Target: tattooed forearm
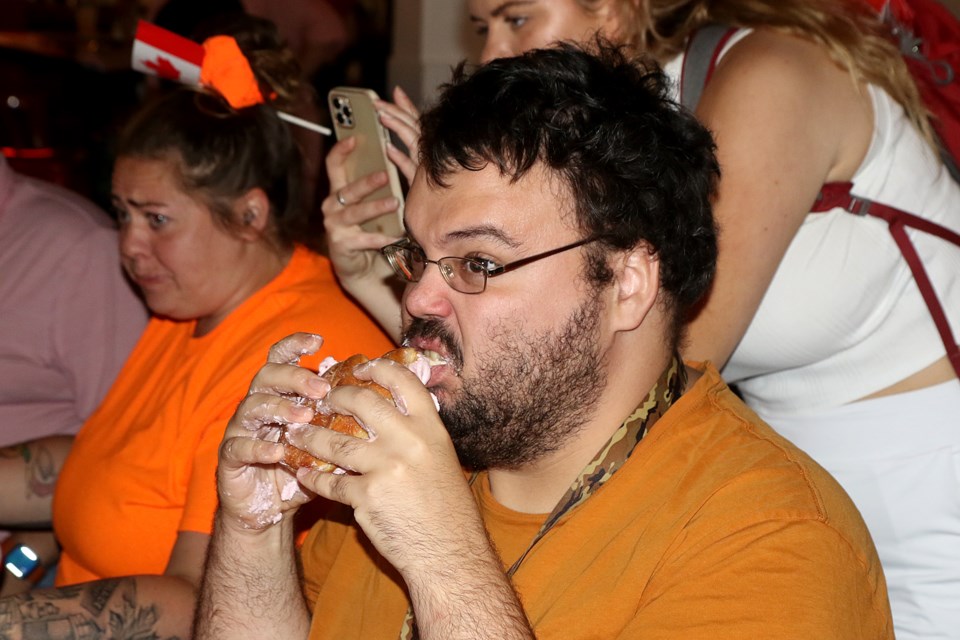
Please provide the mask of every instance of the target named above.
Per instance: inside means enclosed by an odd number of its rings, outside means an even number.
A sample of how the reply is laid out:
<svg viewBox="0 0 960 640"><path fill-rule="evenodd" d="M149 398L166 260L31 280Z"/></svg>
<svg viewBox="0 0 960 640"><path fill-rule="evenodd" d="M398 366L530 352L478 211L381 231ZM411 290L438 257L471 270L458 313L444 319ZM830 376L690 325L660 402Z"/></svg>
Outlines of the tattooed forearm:
<svg viewBox="0 0 960 640"><path fill-rule="evenodd" d="M171 635L164 639L156 632L160 609L153 604L145 605L137 601L137 586L134 577L104 580L66 588L30 592L16 597L0 600L0 640L62 640L179 640Z"/></svg>
<svg viewBox="0 0 960 640"><path fill-rule="evenodd" d="M99 617L107 605L110 598L120 584L120 580L116 579L106 579L89 584L83 591L81 595L81 605L85 609L94 617Z"/></svg>

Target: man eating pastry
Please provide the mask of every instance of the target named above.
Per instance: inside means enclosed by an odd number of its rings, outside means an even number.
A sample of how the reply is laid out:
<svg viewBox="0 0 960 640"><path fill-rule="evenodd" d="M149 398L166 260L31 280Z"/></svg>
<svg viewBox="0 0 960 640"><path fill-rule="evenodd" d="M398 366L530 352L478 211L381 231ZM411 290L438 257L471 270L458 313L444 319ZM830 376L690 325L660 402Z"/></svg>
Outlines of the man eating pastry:
<svg viewBox="0 0 960 640"><path fill-rule="evenodd" d="M382 249L398 276L408 281L402 302L405 343L440 359L426 385L401 364L378 358L353 371L389 390L394 401L357 386L330 386L292 361L320 345L318 336L295 335L276 345L226 430L218 473L221 501L195 628L198 638L501 638L893 638L885 585L875 550L855 507L827 473L764 424L734 396L709 363L682 363L677 355L685 315L709 288L716 261L716 234L709 204L720 175L709 132L667 98L665 78L657 69L598 43L592 53L567 45L491 62L469 74L460 69L422 121L421 164L406 204L406 240ZM334 474L300 468L295 477L279 464L284 449L267 437L280 424L307 424L315 411L295 398L321 399L325 410L354 415L371 437L361 439L320 428L293 428L290 443L347 472ZM339 504L296 551L292 515L313 493ZM271 513L251 514L256 503Z"/></svg>

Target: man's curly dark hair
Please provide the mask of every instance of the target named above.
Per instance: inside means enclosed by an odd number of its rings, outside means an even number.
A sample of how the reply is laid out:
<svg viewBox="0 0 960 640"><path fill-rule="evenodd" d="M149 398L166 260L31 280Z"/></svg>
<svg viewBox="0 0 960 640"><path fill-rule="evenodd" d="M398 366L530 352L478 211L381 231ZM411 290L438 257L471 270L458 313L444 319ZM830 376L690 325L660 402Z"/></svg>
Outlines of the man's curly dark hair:
<svg viewBox="0 0 960 640"><path fill-rule="evenodd" d="M538 161L560 178L572 194L578 223L585 235L602 239L592 256L590 274L599 286L613 278L604 258L611 249L626 250L644 243L660 257L661 284L679 332L679 321L708 288L715 271L717 247L711 204L720 174L712 136L702 124L668 97L668 79L649 59L629 57L623 49L598 40L588 50L566 43L514 57L495 60L468 72L463 62L455 69L452 81L444 86L438 102L421 117L421 167L430 183L444 188L448 176L460 170L479 170L491 163L513 180L521 179Z"/></svg>

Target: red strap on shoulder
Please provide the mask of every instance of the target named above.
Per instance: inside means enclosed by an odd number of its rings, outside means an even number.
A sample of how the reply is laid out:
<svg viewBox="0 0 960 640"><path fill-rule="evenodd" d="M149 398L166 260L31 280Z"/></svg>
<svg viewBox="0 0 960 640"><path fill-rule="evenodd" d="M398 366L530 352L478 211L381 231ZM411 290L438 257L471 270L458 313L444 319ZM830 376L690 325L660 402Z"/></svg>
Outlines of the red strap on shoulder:
<svg viewBox="0 0 960 640"><path fill-rule="evenodd" d="M937 297L934 287L906 230L907 226L932 234L960 247L960 235L947 228L915 215L893 207L855 196L851 192L852 182L824 184L811 210L814 213L822 213L838 207L856 215L870 215L885 220L896 243L908 265L931 315L946 350L948 359L960 378L960 346L954 337L942 305Z"/></svg>

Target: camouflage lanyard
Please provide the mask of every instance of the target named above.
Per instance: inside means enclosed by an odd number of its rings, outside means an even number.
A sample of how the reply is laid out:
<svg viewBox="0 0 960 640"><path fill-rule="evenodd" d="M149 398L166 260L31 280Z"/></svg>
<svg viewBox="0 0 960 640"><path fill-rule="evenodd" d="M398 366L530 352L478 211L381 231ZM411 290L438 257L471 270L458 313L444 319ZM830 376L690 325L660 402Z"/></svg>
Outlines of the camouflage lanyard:
<svg viewBox="0 0 960 640"><path fill-rule="evenodd" d="M666 369L641 403L613 435L606 445L581 472L557 504L527 548L505 573L510 579L535 546L561 518L577 506L584 502L618 470L623 466L636 447L653 425L681 395L686 384L686 373L679 356L674 355ZM418 640L412 605L408 608L398 640ZM476 473L471 479L471 484L477 477Z"/></svg>

